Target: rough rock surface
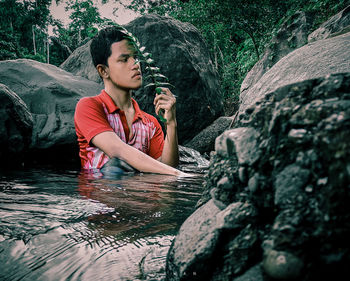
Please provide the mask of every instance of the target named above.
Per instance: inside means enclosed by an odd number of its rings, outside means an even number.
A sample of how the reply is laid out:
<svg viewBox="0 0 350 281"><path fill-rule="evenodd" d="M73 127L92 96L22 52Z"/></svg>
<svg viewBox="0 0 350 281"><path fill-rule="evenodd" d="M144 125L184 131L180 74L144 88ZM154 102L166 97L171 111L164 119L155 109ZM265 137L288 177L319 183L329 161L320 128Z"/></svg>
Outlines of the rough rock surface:
<svg viewBox="0 0 350 281"><path fill-rule="evenodd" d="M255 85L247 90L243 90L240 95L240 112L244 111L249 105L254 104L257 100L262 99L265 94L285 85L315 78L322 77L328 74L350 72L350 32L336 37L317 41L306 45L296 50L284 57L279 61L268 71L264 74Z"/></svg>
<svg viewBox="0 0 350 281"><path fill-rule="evenodd" d="M216 120L209 126L196 135L193 139L183 145L187 146L186 147L192 148L198 151L203 154L203 153L207 153L208 154L212 151L214 150L215 143L215 139L227 129L233 123L234 119L233 117L220 117Z"/></svg>
<svg viewBox="0 0 350 281"><path fill-rule="evenodd" d="M311 33L308 37L308 42L312 42L318 40L325 39L331 37L333 37L342 33L350 32L350 5L343 10L329 19L329 20L325 22L317 29Z"/></svg>
<svg viewBox="0 0 350 281"><path fill-rule="evenodd" d="M89 47L90 49L91 41L77 48L59 67L77 76L81 76L86 78L97 83L102 84L102 80L98 74L98 73L92 62Z"/></svg>
<svg viewBox="0 0 350 281"><path fill-rule="evenodd" d="M227 131L216 140L216 152L212 154L210 167L203 197L196 212L185 221L173 243L168 256L167 269L168 280L250 280L251 272L255 272L258 280L335 280L349 275L350 247L349 237L350 233L350 146L350 73L334 74L285 86L267 94L253 107L239 115L235 128Z"/></svg>
<svg viewBox="0 0 350 281"><path fill-rule="evenodd" d="M16 60L6 61L0 61L0 82L4 84L13 91L23 100L27 107L33 118L33 126L32 137L30 147L33 150L40 150L52 148L57 148L61 146L66 146L65 155L59 152L56 157L78 157L76 149L76 137L73 117L76 103L81 97L94 95L101 89L101 85L78 76L75 76L57 67L31 60L21 59ZM46 158L48 154L46 151Z"/></svg>
<svg viewBox="0 0 350 281"><path fill-rule="evenodd" d="M253 85L257 83L262 76L277 62L282 58L294 50L306 44L307 42L308 35L311 29L313 21L313 17L311 14L303 12L298 12L286 19L269 44L262 57L247 74L241 86L241 92L247 92Z"/></svg>
<svg viewBox="0 0 350 281"><path fill-rule="evenodd" d="M24 102L20 98L19 96L4 85L0 83L0 158L4 160L0 164L1 165L17 164L21 162L23 153L30 146L33 124L33 118Z"/></svg>
<svg viewBox="0 0 350 281"><path fill-rule="evenodd" d="M174 94L178 96L177 101L177 113L179 141L181 144L189 140L219 117L223 115L223 104L220 90L218 74L212 62L209 51L203 39L196 28L190 24L181 22L168 17L164 17L155 15L146 15L138 18L126 25L125 27L136 36L147 51L151 53L156 65L160 68L162 73L169 78L170 82L176 87L172 90ZM100 82L95 70L91 62L88 45L84 45L74 52L61 66L66 70L78 75L91 79L96 82ZM142 88L134 94L142 109L152 114L154 113L153 98L154 100L154 93L147 89Z"/></svg>

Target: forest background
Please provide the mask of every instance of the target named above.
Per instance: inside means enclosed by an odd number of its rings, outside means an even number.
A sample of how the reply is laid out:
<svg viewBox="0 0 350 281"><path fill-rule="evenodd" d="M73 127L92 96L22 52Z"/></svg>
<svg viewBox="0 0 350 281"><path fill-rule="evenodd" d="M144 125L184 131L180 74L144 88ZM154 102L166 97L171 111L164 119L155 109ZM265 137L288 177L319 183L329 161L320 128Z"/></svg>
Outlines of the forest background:
<svg viewBox="0 0 350 281"><path fill-rule="evenodd" d="M297 11L305 11L310 13L315 17L313 30L330 17L343 9L350 4L349 0L198 0L134 0L126 2L121 0L9 0L0 0L0 60L27 58L58 66L65 61L74 50L88 41L103 27L113 24L112 20L102 17L97 6L114 3L141 14L155 13L161 15L170 16L181 21L193 24L201 33L207 44L220 78L221 91L226 104L231 105L224 111L227 116L237 110L240 86L246 74L261 57L268 44L283 22ZM65 3L65 8L70 20L68 24L53 18L50 12L50 6L53 1L57 4ZM54 32L48 32L51 27Z"/></svg>

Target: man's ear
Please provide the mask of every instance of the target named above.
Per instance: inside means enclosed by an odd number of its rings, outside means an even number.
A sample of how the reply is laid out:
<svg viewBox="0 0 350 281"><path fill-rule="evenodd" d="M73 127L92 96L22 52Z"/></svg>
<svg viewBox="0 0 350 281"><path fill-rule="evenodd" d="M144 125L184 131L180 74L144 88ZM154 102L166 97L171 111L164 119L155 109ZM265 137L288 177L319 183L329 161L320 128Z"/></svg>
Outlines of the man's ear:
<svg viewBox="0 0 350 281"><path fill-rule="evenodd" d="M105 79L109 78L109 70L107 66L103 64L98 64L96 67L96 68L98 72L101 77L101 78Z"/></svg>

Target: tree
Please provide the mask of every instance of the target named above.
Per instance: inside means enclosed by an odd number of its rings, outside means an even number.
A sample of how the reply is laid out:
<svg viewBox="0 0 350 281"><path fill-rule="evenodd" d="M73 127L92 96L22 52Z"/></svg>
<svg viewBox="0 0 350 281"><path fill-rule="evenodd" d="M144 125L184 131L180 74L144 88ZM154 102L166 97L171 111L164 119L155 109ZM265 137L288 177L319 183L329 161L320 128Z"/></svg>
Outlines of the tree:
<svg viewBox="0 0 350 281"><path fill-rule="evenodd" d="M103 23L104 21L100 16L98 9L94 4L92 0L69 0L66 7L66 11L72 11L70 18L72 20L68 28L69 33L72 38L71 45L73 49L81 45L85 38L92 38L97 32L97 27Z"/></svg>
<svg viewBox="0 0 350 281"><path fill-rule="evenodd" d="M5 44L1 44L3 48L2 53L12 53L11 58L20 57L35 57L42 60L45 49L44 45L46 44L48 35L47 34L47 28L50 18L50 14L49 7L51 3L51 0L23 0L19 1L13 0L1 0L0 5L0 25L2 33L0 40L3 41L10 40ZM3 59L7 59L7 55L0 58Z"/></svg>

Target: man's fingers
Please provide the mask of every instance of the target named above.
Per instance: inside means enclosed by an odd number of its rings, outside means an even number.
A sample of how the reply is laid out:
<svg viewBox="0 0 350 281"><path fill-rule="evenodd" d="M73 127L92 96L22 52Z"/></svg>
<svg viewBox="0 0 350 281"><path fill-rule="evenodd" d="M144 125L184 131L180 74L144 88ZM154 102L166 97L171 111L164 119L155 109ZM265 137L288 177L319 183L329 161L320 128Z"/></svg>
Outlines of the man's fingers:
<svg viewBox="0 0 350 281"><path fill-rule="evenodd" d="M172 95L161 94L157 94L154 99L154 104L155 104L160 101L162 100L163 101L175 103L176 102L176 98L171 94Z"/></svg>
<svg viewBox="0 0 350 281"><path fill-rule="evenodd" d="M163 102L158 102L155 107L156 114L158 114L161 109L163 109L167 111L171 110L171 106L172 107L170 104Z"/></svg>

